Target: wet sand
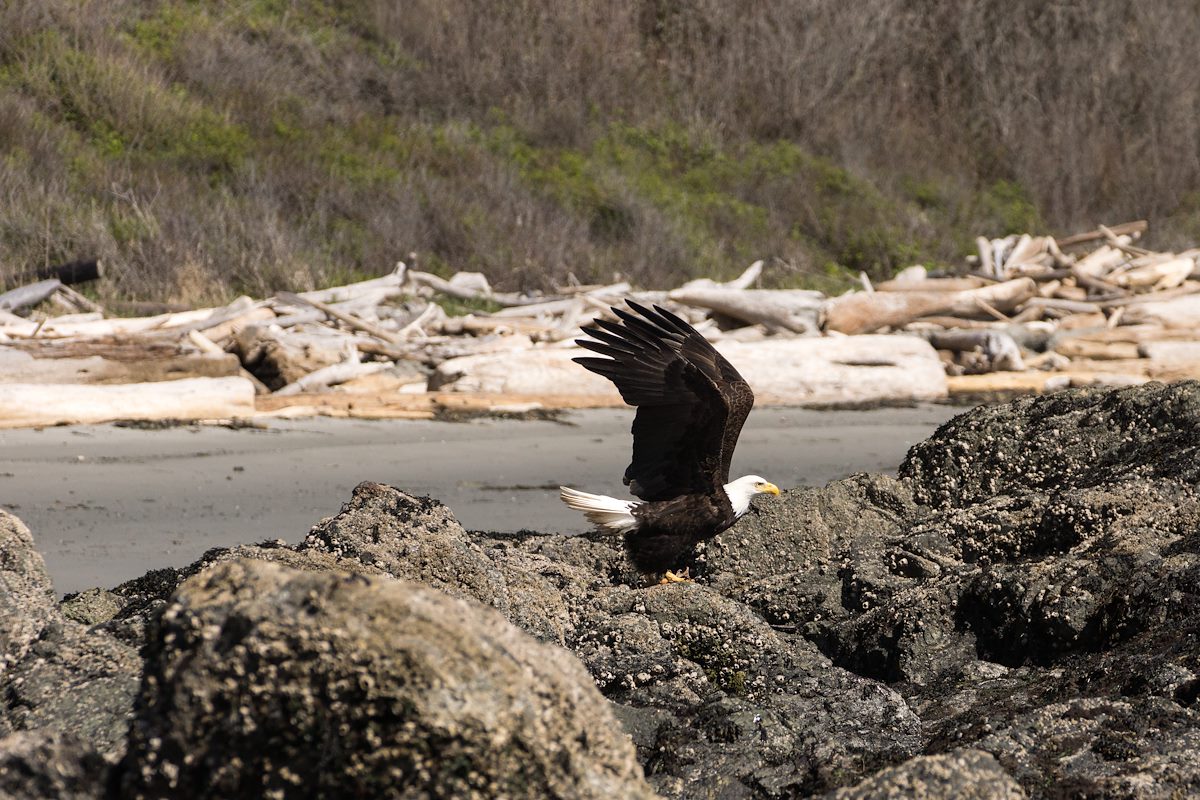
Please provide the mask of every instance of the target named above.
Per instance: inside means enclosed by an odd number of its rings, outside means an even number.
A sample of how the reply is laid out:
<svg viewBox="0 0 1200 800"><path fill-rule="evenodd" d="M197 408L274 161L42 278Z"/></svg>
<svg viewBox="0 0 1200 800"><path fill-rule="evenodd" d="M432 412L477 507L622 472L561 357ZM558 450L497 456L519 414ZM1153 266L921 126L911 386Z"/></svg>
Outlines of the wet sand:
<svg viewBox="0 0 1200 800"><path fill-rule="evenodd" d="M430 495L448 504L466 528L492 531L529 530L570 533L585 529L585 521L558 501L557 485L564 484L591 491L626 496L619 479L629 459L631 410L569 412L560 422L483 419L461 422L331 420L273 421L266 430L180 427L157 430L86 426L0 432L0 506L18 515L31 529L60 594L95 586L110 587L157 567L186 565L209 548L270 539L300 540L314 523L337 512L356 484L365 480L391 484L412 493ZM908 448L962 409L942 405L860 411L822 411L768 408L756 410L746 425L733 464L733 474L758 473L786 488L819 484L860 471L894 472Z"/></svg>

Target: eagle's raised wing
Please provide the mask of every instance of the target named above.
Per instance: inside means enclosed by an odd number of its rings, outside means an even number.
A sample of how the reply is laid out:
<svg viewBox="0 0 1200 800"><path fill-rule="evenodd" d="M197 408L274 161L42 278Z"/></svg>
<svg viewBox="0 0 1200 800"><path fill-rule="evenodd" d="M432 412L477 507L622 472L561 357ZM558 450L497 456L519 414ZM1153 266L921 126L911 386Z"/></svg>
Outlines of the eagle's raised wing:
<svg viewBox="0 0 1200 800"><path fill-rule="evenodd" d="M580 345L608 358L583 357L574 359L586 368L613 381L626 402L638 408L633 425L633 457L623 479L634 495L646 500L662 500L689 493L710 492L727 483L730 461L740 430L753 404L753 392L739 374L694 328L674 314L656 305L652 311L630 301L634 314L614 308L621 324L597 319L596 326L583 329L592 339L577 340Z"/></svg>

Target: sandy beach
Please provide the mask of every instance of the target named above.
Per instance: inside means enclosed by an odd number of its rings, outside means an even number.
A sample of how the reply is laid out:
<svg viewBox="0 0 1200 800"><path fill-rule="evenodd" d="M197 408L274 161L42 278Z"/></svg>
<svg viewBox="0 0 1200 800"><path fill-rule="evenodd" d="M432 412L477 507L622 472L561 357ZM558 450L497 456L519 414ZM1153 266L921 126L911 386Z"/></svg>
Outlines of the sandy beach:
<svg viewBox="0 0 1200 800"><path fill-rule="evenodd" d="M277 538L295 543L320 519L336 513L359 481L376 481L442 499L468 529L579 532L586 522L557 500L558 484L625 496L619 479L629 458L631 412L625 409L566 413L559 422L486 419L458 422L332 420L272 421L266 430L180 427L152 431L103 425L0 432L0 504L29 524L60 594L95 586L108 587L157 567L185 565L209 548ZM909 447L963 408L933 405L856 411L761 409L751 415L734 460L733 472L766 475L784 488L820 484L859 471L893 472Z"/></svg>

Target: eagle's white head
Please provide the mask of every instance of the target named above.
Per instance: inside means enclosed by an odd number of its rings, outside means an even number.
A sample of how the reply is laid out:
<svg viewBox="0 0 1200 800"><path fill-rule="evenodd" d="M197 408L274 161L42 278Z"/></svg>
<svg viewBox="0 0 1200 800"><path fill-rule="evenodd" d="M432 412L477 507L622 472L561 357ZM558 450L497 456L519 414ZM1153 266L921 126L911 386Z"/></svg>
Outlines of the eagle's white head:
<svg viewBox="0 0 1200 800"><path fill-rule="evenodd" d="M749 510L751 499L755 494L764 493L779 495L781 491L776 485L757 475L749 475L737 479L723 486L724 490L729 498L736 516L741 517Z"/></svg>

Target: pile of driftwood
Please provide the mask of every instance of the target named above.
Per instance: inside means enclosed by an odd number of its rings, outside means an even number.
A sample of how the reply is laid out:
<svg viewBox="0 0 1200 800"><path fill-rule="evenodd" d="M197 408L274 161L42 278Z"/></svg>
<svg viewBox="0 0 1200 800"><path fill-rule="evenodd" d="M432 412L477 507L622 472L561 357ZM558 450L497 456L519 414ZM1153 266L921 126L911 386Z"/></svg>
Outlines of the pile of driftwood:
<svg viewBox="0 0 1200 800"><path fill-rule="evenodd" d="M737 365L765 404L852 404L941 399L953 394L1047 390L1071 384L1119 384L1200 374L1200 281L1191 280L1200 251L1153 253L1135 245L1146 226L1141 221L1063 239L1027 236L980 241L968 273L942 278L914 266L885 283L829 299L813 291L755 289L763 264L758 261L732 282L696 280L670 291L636 291L628 284L561 286L552 296L495 292L479 273L459 273L448 280L401 265L386 276L341 287L256 300L242 297L227 306L129 318L112 317L67 284L101 277L75 266L0 295L0 427L132 419L212 419L312 415L419 418L464 411L519 411L621 404L611 384L572 363L579 329L627 300L664 305L690 321ZM442 306L490 309L451 317Z"/></svg>

